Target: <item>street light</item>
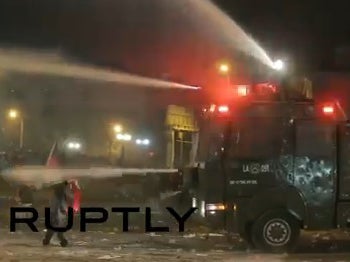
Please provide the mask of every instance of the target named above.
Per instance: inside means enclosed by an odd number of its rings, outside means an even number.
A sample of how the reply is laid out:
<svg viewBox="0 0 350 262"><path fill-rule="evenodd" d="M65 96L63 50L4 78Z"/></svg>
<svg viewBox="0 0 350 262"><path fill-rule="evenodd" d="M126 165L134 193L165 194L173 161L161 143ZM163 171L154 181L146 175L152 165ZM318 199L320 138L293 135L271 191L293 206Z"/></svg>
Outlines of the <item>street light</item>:
<svg viewBox="0 0 350 262"><path fill-rule="evenodd" d="M121 133L123 131L123 127L121 125L117 124L116 125L115 124L113 128L115 133Z"/></svg>
<svg viewBox="0 0 350 262"><path fill-rule="evenodd" d="M228 64L224 63L222 63L221 65L220 63L219 70L220 72L224 74L227 74L230 70L230 66Z"/></svg>
<svg viewBox="0 0 350 262"><path fill-rule="evenodd" d="M10 109L8 114L9 118L14 119L16 119L18 116L18 111L13 109Z"/></svg>
<svg viewBox="0 0 350 262"><path fill-rule="evenodd" d="M8 117L13 120L20 118L20 138L19 136L20 149L24 148L23 147L23 142L24 126L24 122L23 117L21 117L18 111L14 109L10 109L8 113Z"/></svg>
<svg viewBox="0 0 350 262"><path fill-rule="evenodd" d="M221 63L219 66L219 73L226 77L226 79L228 87L232 86L231 85L231 78L230 73L231 67L230 69L230 64L226 63Z"/></svg>

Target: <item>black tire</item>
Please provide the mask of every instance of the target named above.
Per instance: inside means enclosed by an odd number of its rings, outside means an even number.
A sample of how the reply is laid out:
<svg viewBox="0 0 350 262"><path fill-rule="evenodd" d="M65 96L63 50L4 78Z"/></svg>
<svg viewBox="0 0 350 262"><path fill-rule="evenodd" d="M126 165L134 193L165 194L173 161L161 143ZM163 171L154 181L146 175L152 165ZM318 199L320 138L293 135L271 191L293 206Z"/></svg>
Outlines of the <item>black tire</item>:
<svg viewBox="0 0 350 262"><path fill-rule="evenodd" d="M274 211L269 211L264 214L256 220L251 229L252 242L256 247L262 251L270 252L275 253L292 252L295 246L300 234L300 223L296 218L286 211L282 210L272 210Z"/></svg>

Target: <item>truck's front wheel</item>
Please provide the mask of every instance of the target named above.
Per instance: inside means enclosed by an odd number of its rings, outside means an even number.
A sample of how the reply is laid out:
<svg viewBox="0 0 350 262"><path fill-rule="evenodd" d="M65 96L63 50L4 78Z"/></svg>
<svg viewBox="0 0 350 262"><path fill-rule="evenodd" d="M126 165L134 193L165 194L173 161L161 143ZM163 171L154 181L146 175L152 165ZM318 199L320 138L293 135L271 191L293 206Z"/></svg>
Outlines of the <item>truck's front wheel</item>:
<svg viewBox="0 0 350 262"><path fill-rule="evenodd" d="M252 240L255 246L260 249L265 251L277 253L290 251L294 248L299 236L300 232L300 225L295 217L286 211L276 210L278 211L270 211L264 214L254 222L251 232L252 236Z"/></svg>

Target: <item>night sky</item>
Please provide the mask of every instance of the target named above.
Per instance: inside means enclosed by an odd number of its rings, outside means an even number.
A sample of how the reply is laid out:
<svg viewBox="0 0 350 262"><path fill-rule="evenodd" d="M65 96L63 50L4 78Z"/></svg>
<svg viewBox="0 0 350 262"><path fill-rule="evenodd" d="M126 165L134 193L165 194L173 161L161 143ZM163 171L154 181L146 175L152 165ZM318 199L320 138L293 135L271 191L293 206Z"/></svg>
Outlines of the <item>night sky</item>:
<svg viewBox="0 0 350 262"><path fill-rule="evenodd" d="M191 49L197 49L194 43L195 39L186 39L186 35L181 33L187 30L194 33L200 26L194 27L186 26L187 20L168 9L158 0L75 0L0 0L0 45L20 46L46 48L60 48L83 60L98 64L106 65L125 70L157 76L152 70L146 71L132 63L128 60L151 61L151 64L163 59L160 55L149 55L165 53L172 49L166 44L173 45L175 38L181 46L181 42L192 43ZM348 14L347 1L309 0L305 1L285 0L214 0L220 7L233 18L267 50L269 54L280 55L291 60L300 66L313 70L330 70L337 69L335 62L336 49L349 45L350 39L350 18ZM160 65L146 65L156 71L165 66L165 62ZM174 51L173 56L165 57L168 61L177 56L179 51ZM162 35L161 40L157 42L157 33ZM187 58L192 51L188 51Z"/></svg>
<svg viewBox="0 0 350 262"><path fill-rule="evenodd" d="M266 0L262 1L246 0L216 0L216 2L258 39L270 50L276 50L292 57L300 63L307 63L315 69L328 70L335 68L335 52L341 48L348 47L350 43L350 17L348 11L349 5L348 1L337 0L333 1L329 0L310 0L302 1L284 0L280 1L276 0Z"/></svg>

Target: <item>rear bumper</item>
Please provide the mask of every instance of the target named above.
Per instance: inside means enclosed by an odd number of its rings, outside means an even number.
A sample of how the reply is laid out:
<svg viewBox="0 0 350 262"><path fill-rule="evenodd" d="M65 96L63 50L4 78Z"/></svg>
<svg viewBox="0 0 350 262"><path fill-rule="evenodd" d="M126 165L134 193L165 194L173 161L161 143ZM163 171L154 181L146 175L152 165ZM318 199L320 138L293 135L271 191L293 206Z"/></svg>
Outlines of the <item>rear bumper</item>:
<svg viewBox="0 0 350 262"><path fill-rule="evenodd" d="M192 197L192 207L197 207L199 212L197 213L202 221L211 228L216 229L221 229L231 233L240 233L241 229L240 228L240 222L238 214L238 209L236 204L225 204L218 202L214 201L206 202Z"/></svg>
<svg viewBox="0 0 350 262"><path fill-rule="evenodd" d="M205 214L205 219L206 223L211 227L209 228L218 229L225 229L226 227L225 222L227 214L226 213L228 212L224 211L206 211Z"/></svg>
<svg viewBox="0 0 350 262"><path fill-rule="evenodd" d="M214 229L221 229L225 230L230 233L238 234L240 233L237 214L235 211L229 211L225 210L227 211L206 211L205 218L206 221L209 226Z"/></svg>

